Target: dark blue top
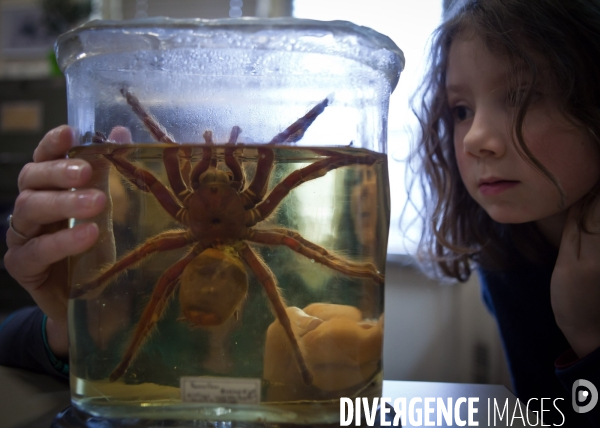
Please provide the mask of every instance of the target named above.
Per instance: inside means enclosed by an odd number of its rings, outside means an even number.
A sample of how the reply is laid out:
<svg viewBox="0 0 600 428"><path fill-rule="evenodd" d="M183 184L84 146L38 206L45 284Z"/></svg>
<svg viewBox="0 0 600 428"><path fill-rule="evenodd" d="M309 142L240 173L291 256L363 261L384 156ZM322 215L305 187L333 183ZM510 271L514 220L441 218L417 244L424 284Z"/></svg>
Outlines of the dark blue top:
<svg viewBox="0 0 600 428"><path fill-rule="evenodd" d="M600 394L600 348L582 359L578 359L556 323L551 305L550 286L553 264L540 265L524 263L509 270L499 271L479 269L483 298L497 322L511 374L515 394L525 405L529 399L538 398L530 403L530 410L540 410L541 398L552 398L552 400L544 400L544 416L544 424L568 427L577 427L600 426L600 403L590 412L583 414L577 413L573 410L572 399L572 389L574 381L582 379L592 382ZM563 398L555 403L560 412L552 404L555 398ZM586 405L591 397L580 405Z"/></svg>
<svg viewBox="0 0 600 428"><path fill-rule="evenodd" d="M0 365L20 368L41 373L49 374L68 379L68 365L54 356L48 347L45 335L45 325L46 317L38 307L27 307L13 313L0 324Z"/></svg>

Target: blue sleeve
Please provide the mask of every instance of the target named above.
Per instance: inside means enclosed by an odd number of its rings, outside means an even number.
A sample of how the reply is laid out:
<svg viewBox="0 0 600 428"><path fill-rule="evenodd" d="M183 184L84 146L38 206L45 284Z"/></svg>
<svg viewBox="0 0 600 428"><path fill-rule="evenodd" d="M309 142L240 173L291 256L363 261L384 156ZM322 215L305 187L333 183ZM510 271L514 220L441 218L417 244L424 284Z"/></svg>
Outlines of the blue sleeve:
<svg viewBox="0 0 600 428"><path fill-rule="evenodd" d="M46 317L38 307L28 307L19 310L8 316L0 326L0 365L14 367L52 375L63 378L68 379L68 364L56 358L49 349L45 335L45 327Z"/></svg>
<svg viewBox="0 0 600 428"><path fill-rule="evenodd" d="M479 268L477 271L480 283L481 295L484 304L487 309L491 315L495 317L495 311L489 289L487 285L487 280L486 275L484 271Z"/></svg>
<svg viewBox="0 0 600 428"><path fill-rule="evenodd" d="M578 380L584 380L592 383L596 389L595 394L596 399L600 401L600 347L588 355L578 360L575 353L571 350L561 356L556 363L556 374L560 381L571 396L571 401L573 398L573 389L574 383ZM584 414L594 427L600 427L600 403L596 403L595 408ZM561 366L561 360L568 363ZM592 391L592 400L595 391ZM587 400L583 404L591 402ZM569 360L574 361L569 363Z"/></svg>

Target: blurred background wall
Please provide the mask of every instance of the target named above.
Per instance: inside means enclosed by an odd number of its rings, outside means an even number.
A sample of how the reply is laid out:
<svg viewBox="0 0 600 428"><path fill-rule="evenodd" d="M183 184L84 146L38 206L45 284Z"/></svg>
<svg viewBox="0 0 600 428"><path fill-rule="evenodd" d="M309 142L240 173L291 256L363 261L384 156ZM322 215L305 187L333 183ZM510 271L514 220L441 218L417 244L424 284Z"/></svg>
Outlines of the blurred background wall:
<svg viewBox="0 0 600 428"><path fill-rule="evenodd" d="M306 0L164 0L0 0L0 236L0 256L6 251L4 239L7 227L6 218L12 211L12 205L18 193L17 176L24 164L30 161L33 150L46 131L67 121L65 87L64 79L54 63L52 46L57 35L82 22L92 19L126 19L157 16L167 16L175 18L218 18L248 16L298 16L325 20L343 19L370 26L392 37L407 55L406 75L420 55L414 55L408 46L417 30L429 32L434 28L422 25L416 17L421 13L433 14L431 22L437 23L440 13L427 7L411 0L349 0L326 3ZM397 240L405 236L394 223L390 243L386 276L386 293L384 362L386 379L453 382L510 384L495 323L482 305L476 276L464 284L441 284L428 279L415 268L413 256ZM29 297L7 273L0 260L0 318L17 308L32 303ZM404 122L400 115L390 115L390 172L405 168L403 155L396 155L407 136L403 130L395 132L394 121ZM405 104L415 85L403 75L398 90ZM397 27L412 25L416 28L405 36L392 36ZM403 190L392 187L397 206L404 203ZM450 0L427 0L439 2L439 10ZM386 4L393 8L393 13L384 9Z"/></svg>

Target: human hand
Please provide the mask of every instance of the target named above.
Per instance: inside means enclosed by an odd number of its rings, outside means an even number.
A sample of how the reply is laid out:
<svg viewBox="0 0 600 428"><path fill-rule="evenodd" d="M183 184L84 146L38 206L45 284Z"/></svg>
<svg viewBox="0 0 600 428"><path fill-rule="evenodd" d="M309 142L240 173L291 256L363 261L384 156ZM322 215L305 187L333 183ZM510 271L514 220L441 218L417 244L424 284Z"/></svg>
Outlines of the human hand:
<svg viewBox="0 0 600 428"><path fill-rule="evenodd" d="M343 394L350 394L352 388L362 388L369 382L381 367L383 336L383 317L377 321L363 320L360 310L351 306L321 303L316 303L308 306L302 310L296 307L285 308L287 312L307 365L313 376L313 386L305 385L292 353L289 341L278 320L272 323L267 330L264 363L264 378L270 382L268 397L279 400L316 399L336 398Z"/></svg>
<svg viewBox="0 0 600 428"><path fill-rule="evenodd" d="M79 159L65 159L67 152L76 143L73 131L68 126L61 126L50 131L45 135L34 152L33 161L23 168L18 178L19 195L15 202L12 223L14 230L9 229L6 237L8 249L4 259L6 269L33 298L40 308L48 316L47 335L50 348L59 357L68 355L67 320L67 307L69 295L67 272L67 257L80 253L90 248L99 237L99 227L94 223L80 224L71 229L67 228L67 218L87 219L99 214L107 201L106 194L99 189L83 189L94 173L89 163Z"/></svg>
<svg viewBox="0 0 600 428"><path fill-rule="evenodd" d="M600 204L595 200L587 227L591 233L587 233L580 230L577 223L581 208L580 204L576 204L569 209L563 232L557 260L553 273L551 283L551 298L553 310L557 323L576 354L581 358L600 347L600 275Z"/></svg>

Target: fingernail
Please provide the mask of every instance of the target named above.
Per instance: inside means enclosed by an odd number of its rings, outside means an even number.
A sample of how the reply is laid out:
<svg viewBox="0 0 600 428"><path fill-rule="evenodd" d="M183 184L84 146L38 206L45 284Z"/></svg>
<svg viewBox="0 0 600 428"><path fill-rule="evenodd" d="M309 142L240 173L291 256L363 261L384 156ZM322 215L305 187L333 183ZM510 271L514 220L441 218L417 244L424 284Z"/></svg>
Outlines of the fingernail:
<svg viewBox="0 0 600 428"><path fill-rule="evenodd" d="M81 174L82 166L80 165L76 165L70 164L68 165L67 166L67 177L72 180L78 180Z"/></svg>
<svg viewBox="0 0 600 428"><path fill-rule="evenodd" d="M93 207L99 195L95 194L83 193L81 194L77 194L77 198L76 196L78 206L82 208L88 208Z"/></svg>

